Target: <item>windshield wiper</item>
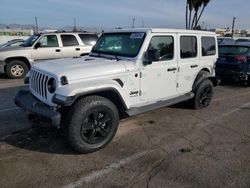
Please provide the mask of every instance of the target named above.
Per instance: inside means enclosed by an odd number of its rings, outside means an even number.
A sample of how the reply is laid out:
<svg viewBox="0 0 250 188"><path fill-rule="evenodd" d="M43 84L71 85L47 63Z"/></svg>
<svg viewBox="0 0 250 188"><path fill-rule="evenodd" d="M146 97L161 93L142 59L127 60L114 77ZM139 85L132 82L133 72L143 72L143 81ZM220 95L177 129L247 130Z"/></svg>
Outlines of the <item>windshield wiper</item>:
<svg viewBox="0 0 250 188"><path fill-rule="evenodd" d="M119 61L120 60L115 52L112 52L113 56L115 57L116 61Z"/></svg>

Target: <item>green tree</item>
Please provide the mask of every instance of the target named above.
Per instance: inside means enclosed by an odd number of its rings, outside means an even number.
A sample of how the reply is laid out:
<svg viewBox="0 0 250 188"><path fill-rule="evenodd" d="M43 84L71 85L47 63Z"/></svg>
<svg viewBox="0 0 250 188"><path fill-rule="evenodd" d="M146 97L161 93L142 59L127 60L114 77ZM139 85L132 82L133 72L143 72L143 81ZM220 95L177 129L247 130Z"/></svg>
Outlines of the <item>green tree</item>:
<svg viewBox="0 0 250 188"><path fill-rule="evenodd" d="M201 17L204 12L205 9L211 0L187 0L186 3L186 29L196 29L200 20Z"/></svg>

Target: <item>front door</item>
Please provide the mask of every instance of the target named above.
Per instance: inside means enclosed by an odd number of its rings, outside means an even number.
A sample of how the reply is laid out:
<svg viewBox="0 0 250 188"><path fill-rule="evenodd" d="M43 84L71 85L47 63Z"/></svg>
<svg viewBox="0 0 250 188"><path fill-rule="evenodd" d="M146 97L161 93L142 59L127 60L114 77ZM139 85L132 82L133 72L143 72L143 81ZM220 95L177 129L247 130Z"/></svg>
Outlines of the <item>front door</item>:
<svg viewBox="0 0 250 188"><path fill-rule="evenodd" d="M61 49L59 46L58 40L56 35L43 35L38 41L35 45L35 46L32 50L32 58L35 60L52 59L61 58L62 56Z"/></svg>
<svg viewBox="0 0 250 188"><path fill-rule="evenodd" d="M160 58L148 65L143 64L141 71L142 75L141 80L141 99L147 103L158 102L156 101L164 100L172 98L176 96L177 82L177 73L178 71L177 58L174 52L176 47L176 41L175 33L171 35L156 35L152 36L150 43L147 50L154 51L158 51L160 54Z"/></svg>

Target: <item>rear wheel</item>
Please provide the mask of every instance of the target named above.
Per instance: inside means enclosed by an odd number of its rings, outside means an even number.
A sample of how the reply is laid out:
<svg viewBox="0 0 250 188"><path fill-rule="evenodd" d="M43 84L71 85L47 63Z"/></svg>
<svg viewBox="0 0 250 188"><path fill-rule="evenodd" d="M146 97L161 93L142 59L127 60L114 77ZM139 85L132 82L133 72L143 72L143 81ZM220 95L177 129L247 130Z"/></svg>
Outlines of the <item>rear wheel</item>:
<svg viewBox="0 0 250 188"><path fill-rule="evenodd" d="M79 100L72 108L69 113L69 115L65 123L65 127L64 128L70 144L75 150L81 153L90 153L98 150L102 148L111 141L115 134L116 133L119 121L119 117L118 112L116 106L112 102L105 98L98 96L89 96Z"/></svg>
<svg viewBox="0 0 250 188"><path fill-rule="evenodd" d="M6 74L7 74L9 78L16 79L24 78L28 71L28 67L23 61L19 60L13 60L7 64L6 69Z"/></svg>
<svg viewBox="0 0 250 188"><path fill-rule="evenodd" d="M207 79L198 85L198 86L195 91L195 95L191 102L194 109L201 109L206 107L209 106L210 103L212 99L213 95L213 83L209 80Z"/></svg>

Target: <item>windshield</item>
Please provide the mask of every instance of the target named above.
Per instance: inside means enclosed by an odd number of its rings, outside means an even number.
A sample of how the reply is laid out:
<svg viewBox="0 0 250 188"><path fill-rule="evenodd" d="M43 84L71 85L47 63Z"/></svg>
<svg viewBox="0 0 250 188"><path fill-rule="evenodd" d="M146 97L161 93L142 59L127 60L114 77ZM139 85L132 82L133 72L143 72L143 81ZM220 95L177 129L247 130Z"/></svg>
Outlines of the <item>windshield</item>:
<svg viewBox="0 0 250 188"><path fill-rule="evenodd" d="M134 57L138 54L142 44L146 35L145 33L139 32L129 32L127 33L111 33L103 34L99 39L93 49L92 52L100 54L100 53L104 54L122 56L130 57Z"/></svg>
<svg viewBox="0 0 250 188"><path fill-rule="evenodd" d="M224 47L219 47L219 54L220 56L229 55L242 55L247 53L249 49L247 48L249 47L245 47L229 46L222 46Z"/></svg>
<svg viewBox="0 0 250 188"><path fill-rule="evenodd" d="M28 39L23 42L24 43L20 45L26 47L31 47L34 43L40 36L41 35L33 35L28 38Z"/></svg>

